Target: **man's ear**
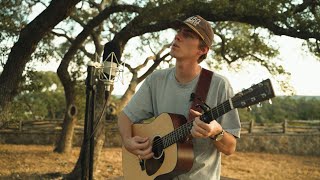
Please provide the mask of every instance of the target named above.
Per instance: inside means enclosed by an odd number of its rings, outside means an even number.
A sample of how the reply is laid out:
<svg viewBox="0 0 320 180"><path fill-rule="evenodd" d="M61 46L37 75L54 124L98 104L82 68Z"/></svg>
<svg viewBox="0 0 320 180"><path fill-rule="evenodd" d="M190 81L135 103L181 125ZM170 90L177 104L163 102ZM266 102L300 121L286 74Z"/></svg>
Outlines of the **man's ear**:
<svg viewBox="0 0 320 180"><path fill-rule="evenodd" d="M207 54L209 50L209 47L206 46L204 47L199 48L199 52L198 50L200 56L204 54Z"/></svg>

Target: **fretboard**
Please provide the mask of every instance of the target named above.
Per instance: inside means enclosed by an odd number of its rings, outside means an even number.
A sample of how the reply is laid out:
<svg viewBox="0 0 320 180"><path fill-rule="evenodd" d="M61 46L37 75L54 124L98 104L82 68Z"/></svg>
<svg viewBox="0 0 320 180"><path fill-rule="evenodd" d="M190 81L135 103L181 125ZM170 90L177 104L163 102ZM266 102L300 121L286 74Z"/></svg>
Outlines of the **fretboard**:
<svg viewBox="0 0 320 180"><path fill-rule="evenodd" d="M162 137L162 140L164 148L166 148L178 142L184 140L189 134L190 136L190 131L192 128L192 121L190 121L182 125L170 133ZM206 112L202 115L200 117L201 120L207 123L209 123L213 120L216 119L221 116L233 109L231 100L228 100L214 108L211 109Z"/></svg>

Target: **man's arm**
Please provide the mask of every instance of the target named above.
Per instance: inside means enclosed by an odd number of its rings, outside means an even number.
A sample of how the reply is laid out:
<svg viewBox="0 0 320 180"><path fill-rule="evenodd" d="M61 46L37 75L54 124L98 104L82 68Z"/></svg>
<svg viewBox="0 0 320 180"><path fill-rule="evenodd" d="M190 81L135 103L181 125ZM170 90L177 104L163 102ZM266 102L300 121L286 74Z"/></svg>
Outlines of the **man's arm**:
<svg viewBox="0 0 320 180"><path fill-rule="evenodd" d="M191 109L190 112L192 116L196 117L194 121L193 122L193 126L191 130L191 133L193 137L198 138L206 138L210 137L212 138L218 134L222 131L222 127L221 126L218 122L214 120L212 121L208 124L200 120L199 117L202 113L195 111ZM235 137L231 134L227 132L225 132L223 137L221 140L217 141L213 140L216 147L219 151L227 155L230 155L235 152L236 145L236 141Z"/></svg>
<svg viewBox="0 0 320 180"><path fill-rule="evenodd" d="M127 115L122 112L118 115L118 126L121 137L123 142L125 142L123 141L132 137L132 124L133 124L131 120L127 117Z"/></svg>
<svg viewBox="0 0 320 180"><path fill-rule="evenodd" d="M121 112L118 116L118 124L119 130L122 140L123 145L127 150L133 154L137 155L139 158L144 159L148 159L152 157L153 156L151 143L148 137L132 136L132 127L133 123L132 122L125 113Z"/></svg>
<svg viewBox="0 0 320 180"><path fill-rule="evenodd" d="M231 134L225 131L224 134L223 138L221 140L217 141L213 140L215 145L218 150L219 151L225 154L226 155L230 155L235 152L236 146L236 138Z"/></svg>

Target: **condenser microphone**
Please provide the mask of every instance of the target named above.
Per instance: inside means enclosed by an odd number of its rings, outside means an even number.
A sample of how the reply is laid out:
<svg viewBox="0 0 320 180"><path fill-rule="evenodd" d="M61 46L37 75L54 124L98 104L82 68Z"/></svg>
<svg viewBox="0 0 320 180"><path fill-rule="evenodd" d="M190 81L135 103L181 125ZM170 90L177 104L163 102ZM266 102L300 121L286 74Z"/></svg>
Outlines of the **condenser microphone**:
<svg viewBox="0 0 320 180"><path fill-rule="evenodd" d="M106 84L106 90L109 91L110 91L110 87L113 83L117 72L118 71L118 67L120 64L120 48L119 44L113 41L109 41L111 42L106 43L104 47L103 60L103 77L101 78Z"/></svg>

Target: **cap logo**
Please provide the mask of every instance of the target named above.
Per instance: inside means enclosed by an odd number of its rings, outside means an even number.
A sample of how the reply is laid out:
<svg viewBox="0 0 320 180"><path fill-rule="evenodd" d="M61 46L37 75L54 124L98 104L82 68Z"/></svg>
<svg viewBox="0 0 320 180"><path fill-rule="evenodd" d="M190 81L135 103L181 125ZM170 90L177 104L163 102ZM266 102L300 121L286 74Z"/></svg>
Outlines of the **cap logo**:
<svg viewBox="0 0 320 180"><path fill-rule="evenodd" d="M184 21L191 24L194 26L197 26L201 21L201 19L198 19L200 18L193 16L195 17L191 17Z"/></svg>

